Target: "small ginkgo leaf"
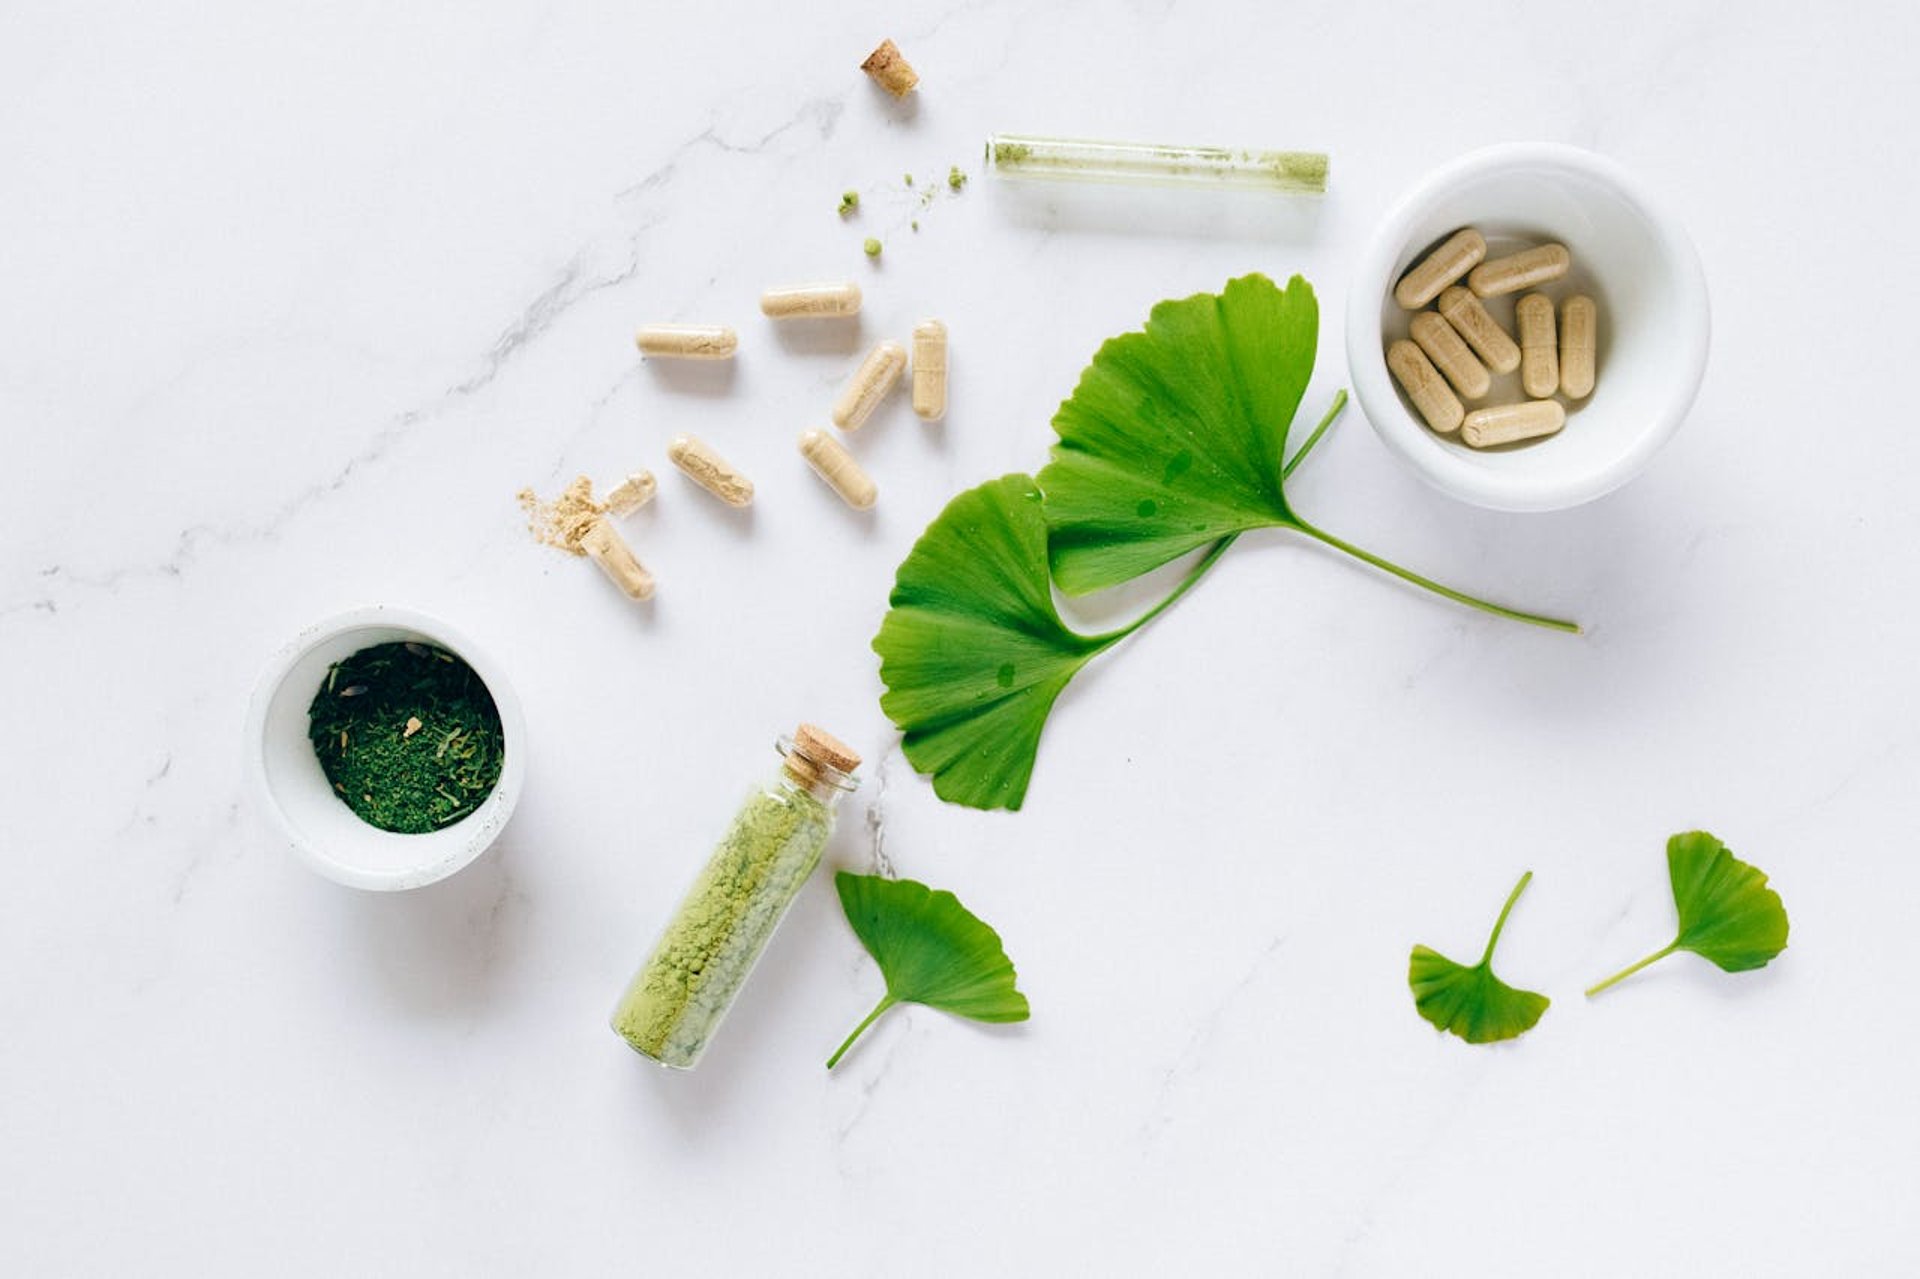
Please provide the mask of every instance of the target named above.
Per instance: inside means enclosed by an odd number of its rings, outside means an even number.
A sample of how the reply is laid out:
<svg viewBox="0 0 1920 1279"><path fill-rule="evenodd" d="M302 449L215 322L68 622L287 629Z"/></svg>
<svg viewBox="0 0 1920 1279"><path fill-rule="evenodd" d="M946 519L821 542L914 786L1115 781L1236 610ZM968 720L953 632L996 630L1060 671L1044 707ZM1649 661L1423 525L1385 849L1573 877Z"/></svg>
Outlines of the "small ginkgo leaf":
<svg viewBox="0 0 1920 1279"><path fill-rule="evenodd" d="M1680 924L1675 941L1587 990L1590 997L1680 949L1696 953L1728 973L1764 968L1788 943L1789 921L1780 897L1768 884L1765 872L1734 857L1721 840L1702 830L1672 835L1667 846L1670 879Z"/></svg>
<svg viewBox="0 0 1920 1279"><path fill-rule="evenodd" d="M835 883L849 924L880 967L887 993L826 1062L830 1070L864 1031L888 1009L900 1003L918 1003L970 1019L994 1023L1019 1022L1030 1017L1029 1001L1016 987L1016 972L995 931L963 906L951 892L931 890L921 882L839 872Z"/></svg>
<svg viewBox="0 0 1920 1279"><path fill-rule="evenodd" d="M1490 961L1509 914L1533 876L1531 870L1523 875L1501 910L1479 962L1468 968L1423 945L1415 945L1411 952L1408 978L1419 1015L1439 1029L1476 1044L1512 1039L1535 1026L1551 1002L1542 994L1509 986L1494 975Z"/></svg>
<svg viewBox="0 0 1920 1279"><path fill-rule="evenodd" d="M882 710L903 733L903 753L917 771L930 775L937 796L973 808L1018 810L1024 800L1045 724L1057 696L1086 662L1149 621L1205 572L1213 558L1204 559L1160 605L1119 630L1090 638L1070 630L1059 616L1049 583L1040 495L1031 476L1014 473L962 493L929 526L898 570L887 613L872 645L881 658Z"/></svg>
<svg viewBox="0 0 1920 1279"><path fill-rule="evenodd" d="M1695 952L1729 973L1762 968L1787 946L1789 923L1781 898L1769 885L1765 872L1734 857L1722 842L1706 832L1692 831L1671 837L1668 847L1669 872L1680 922L1676 946Z"/></svg>

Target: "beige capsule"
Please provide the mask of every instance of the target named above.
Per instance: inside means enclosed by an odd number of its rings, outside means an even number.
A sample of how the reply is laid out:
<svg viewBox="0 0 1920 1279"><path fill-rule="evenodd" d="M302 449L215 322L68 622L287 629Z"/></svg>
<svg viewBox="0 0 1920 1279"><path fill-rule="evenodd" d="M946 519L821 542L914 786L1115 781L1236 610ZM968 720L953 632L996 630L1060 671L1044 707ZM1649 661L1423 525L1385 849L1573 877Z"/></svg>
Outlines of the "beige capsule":
<svg viewBox="0 0 1920 1279"><path fill-rule="evenodd" d="M946 412L948 342L946 326L939 320L930 319L920 322L913 330L911 398L914 412L928 423L940 420Z"/></svg>
<svg viewBox="0 0 1920 1279"><path fill-rule="evenodd" d="M1571 265L1570 251L1562 244L1551 243L1496 259L1483 262L1468 274L1468 286L1479 297L1500 296L1556 280L1566 275Z"/></svg>
<svg viewBox="0 0 1920 1279"><path fill-rule="evenodd" d="M653 595L655 588L654 577L640 562L627 544L604 518L596 518L581 539L581 548L630 599L645 600Z"/></svg>
<svg viewBox="0 0 1920 1279"><path fill-rule="evenodd" d="M1459 395L1469 400L1483 398L1491 388L1491 376L1445 318L1433 311L1422 311L1410 322L1410 332L1414 341L1444 375Z"/></svg>
<svg viewBox="0 0 1920 1279"><path fill-rule="evenodd" d="M1403 276L1394 290L1395 301L1405 310L1419 310L1484 259L1487 249L1483 235L1473 228L1465 228L1456 232Z"/></svg>
<svg viewBox="0 0 1920 1279"><path fill-rule="evenodd" d="M1565 423L1565 409L1555 400L1533 400L1478 409L1466 416L1461 428L1461 438L1472 447L1483 448L1551 435L1561 430Z"/></svg>
<svg viewBox="0 0 1920 1279"><path fill-rule="evenodd" d="M816 474L850 506L857 510L865 510L873 506L877 496L877 487L845 446L827 432L811 429L802 433L799 439L799 451Z"/></svg>
<svg viewBox="0 0 1920 1279"><path fill-rule="evenodd" d="M1390 370L1431 428L1439 434L1451 434L1460 428L1465 411L1456 396L1422 350L1414 342L1402 339L1394 342L1387 351L1387 362Z"/></svg>
<svg viewBox="0 0 1920 1279"><path fill-rule="evenodd" d="M639 510L651 500L657 489L656 479L650 471L643 469L630 474L606 495L604 502L607 512L617 517L625 517Z"/></svg>
<svg viewBox="0 0 1920 1279"><path fill-rule="evenodd" d="M832 421L844 431L858 430L898 381L906 367L908 358L906 349L894 340L882 340L871 350L851 377L832 407Z"/></svg>
<svg viewBox="0 0 1920 1279"><path fill-rule="evenodd" d="M636 347L646 356L695 359L730 359L736 353L738 341L736 332L728 326L706 325L656 324L641 327L635 334Z"/></svg>
<svg viewBox="0 0 1920 1279"><path fill-rule="evenodd" d="M1520 349L1470 289L1455 284L1442 292L1438 301L1438 309L1489 369L1498 374L1510 373L1520 365Z"/></svg>
<svg viewBox="0 0 1920 1279"><path fill-rule="evenodd" d="M1561 310L1559 359L1561 392L1573 399L1583 398L1593 393L1596 377L1597 308L1593 299L1583 294L1566 299Z"/></svg>
<svg viewBox="0 0 1920 1279"><path fill-rule="evenodd" d="M754 489L752 482L704 442L693 436L684 434L674 438L668 446L668 457L688 477L727 504L737 507L745 507L751 503Z"/></svg>
<svg viewBox="0 0 1920 1279"><path fill-rule="evenodd" d="M769 289L762 294L760 306L764 315L778 319L829 318L855 315L859 310L863 298L858 284L849 282L819 283Z"/></svg>
<svg viewBox="0 0 1920 1279"><path fill-rule="evenodd" d="M1553 303L1544 293L1528 293L1516 303L1516 324L1522 356L1521 371L1522 386L1528 396L1537 399L1544 399L1553 395L1560 386L1560 374Z"/></svg>

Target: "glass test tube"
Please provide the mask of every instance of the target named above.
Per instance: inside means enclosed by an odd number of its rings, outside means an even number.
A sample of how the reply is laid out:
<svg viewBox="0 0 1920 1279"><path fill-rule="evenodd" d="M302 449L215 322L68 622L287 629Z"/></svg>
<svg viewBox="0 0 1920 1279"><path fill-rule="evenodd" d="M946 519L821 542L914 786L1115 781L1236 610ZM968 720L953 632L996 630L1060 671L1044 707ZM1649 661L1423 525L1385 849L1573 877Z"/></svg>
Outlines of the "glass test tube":
<svg viewBox="0 0 1920 1279"><path fill-rule="evenodd" d="M1178 146L996 134L986 139L985 167L1001 176L1038 179L1195 186L1237 187L1294 193L1319 194L1326 188L1328 157L1323 153Z"/></svg>

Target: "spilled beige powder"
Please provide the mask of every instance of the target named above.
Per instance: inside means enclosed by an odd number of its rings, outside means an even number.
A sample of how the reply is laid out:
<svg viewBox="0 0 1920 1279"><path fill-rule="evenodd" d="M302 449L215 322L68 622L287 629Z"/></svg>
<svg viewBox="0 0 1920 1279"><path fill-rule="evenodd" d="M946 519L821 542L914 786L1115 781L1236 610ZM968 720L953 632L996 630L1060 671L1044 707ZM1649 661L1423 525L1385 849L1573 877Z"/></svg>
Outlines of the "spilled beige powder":
<svg viewBox="0 0 1920 1279"><path fill-rule="evenodd" d="M564 489L558 498L551 501L542 500L531 487L522 489L516 497L527 516L529 530L539 542L576 556L585 556L584 540L591 527L607 510L605 505L595 500L589 477L581 475Z"/></svg>

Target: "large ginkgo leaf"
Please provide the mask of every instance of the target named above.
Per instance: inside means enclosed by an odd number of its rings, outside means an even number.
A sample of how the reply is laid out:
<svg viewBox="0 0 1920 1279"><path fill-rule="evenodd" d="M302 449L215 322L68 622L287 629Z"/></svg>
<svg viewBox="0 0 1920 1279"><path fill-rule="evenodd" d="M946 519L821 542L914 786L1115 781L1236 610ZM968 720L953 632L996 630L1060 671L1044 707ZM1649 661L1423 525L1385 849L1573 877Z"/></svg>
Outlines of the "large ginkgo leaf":
<svg viewBox="0 0 1920 1279"><path fill-rule="evenodd" d="M1296 524L1283 493L1281 471L1288 430L1313 371L1318 325L1317 303L1309 283L1295 275L1283 290L1261 274L1232 279L1221 292L1161 302L1153 308L1144 329L1107 340L1053 420L1058 440L1038 480L1045 497L1053 575L1063 590L1075 596L1130 580L1201 545L1255 527Z"/></svg>
<svg viewBox="0 0 1920 1279"><path fill-rule="evenodd" d="M1039 493L1031 477L1014 473L957 495L926 531L899 568L886 617L872 645L881 658L882 709L902 732L905 756L918 771L930 774L939 797L973 807L1018 809L1024 799L1046 717L1059 693L1082 666L1118 636L1084 637L1066 627L1055 606L1047 579L1046 538Z"/></svg>

